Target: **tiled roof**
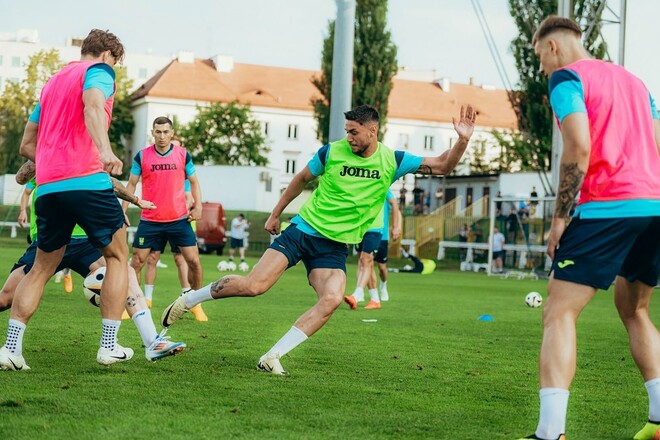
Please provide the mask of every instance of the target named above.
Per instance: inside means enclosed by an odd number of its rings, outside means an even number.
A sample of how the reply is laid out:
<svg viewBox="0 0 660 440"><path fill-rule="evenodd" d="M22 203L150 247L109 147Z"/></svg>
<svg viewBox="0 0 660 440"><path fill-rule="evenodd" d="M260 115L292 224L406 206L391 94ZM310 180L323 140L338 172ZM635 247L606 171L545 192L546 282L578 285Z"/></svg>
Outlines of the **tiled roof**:
<svg viewBox="0 0 660 440"><path fill-rule="evenodd" d="M174 60L133 93L133 100L148 96L206 102L229 102L234 100L254 106L312 111L311 100L321 95L309 80L320 73L315 71L236 63L230 72L217 72L213 61L196 59L193 63L184 63ZM432 122L451 122L452 116L456 116L461 104L471 103L478 112L478 125L482 126L513 129L517 126L515 114L504 90L491 90L476 86L451 83L449 92L445 92L435 83L395 79L389 101L388 119L418 120Z"/></svg>

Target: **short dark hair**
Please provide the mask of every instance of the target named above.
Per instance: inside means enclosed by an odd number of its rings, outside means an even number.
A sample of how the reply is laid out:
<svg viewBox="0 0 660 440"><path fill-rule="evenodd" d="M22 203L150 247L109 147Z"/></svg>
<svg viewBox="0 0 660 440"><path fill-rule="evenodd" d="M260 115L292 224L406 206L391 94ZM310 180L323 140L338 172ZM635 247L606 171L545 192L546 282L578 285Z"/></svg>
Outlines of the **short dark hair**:
<svg viewBox="0 0 660 440"><path fill-rule="evenodd" d="M164 116L160 116L162 117L157 117L153 122L152 128L156 126L154 125L169 124L171 128L172 126L173 128L173 122L168 118Z"/></svg>
<svg viewBox="0 0 660 440"><path fill-rule="evenodd" d="M582 31L579 25L574 21L568 18L562 17L555 15L550 15L540 23L532 39L532 45L535 45L539 40L556 31L567 31L579 38L582 36Z"/></svg>
<svg viewBox="0 0 660 440"><path fill-rule="evenodd" d="M110 32L97 29L92 29L81 45L81 55L91 55L96 57L109 50L118 63L122 61L125 55L125 50L123 45L117 36Z"/></svg>
<svg viewBox="0 0 660 440"><path fill-rule="evenodd" d="M358 122L359 124L363 125L368 122L373 122L377 124L379 123L379 114L377 110L373 107L369 105L360 105L351 110L344 113L346 120Z"/></svg>

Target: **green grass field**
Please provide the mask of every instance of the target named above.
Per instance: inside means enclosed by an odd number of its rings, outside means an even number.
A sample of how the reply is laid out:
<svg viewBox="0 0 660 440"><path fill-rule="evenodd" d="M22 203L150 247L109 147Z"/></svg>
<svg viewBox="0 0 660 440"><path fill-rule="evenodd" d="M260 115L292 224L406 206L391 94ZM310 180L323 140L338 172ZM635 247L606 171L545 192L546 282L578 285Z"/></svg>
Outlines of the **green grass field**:
<svg viewBox="0 0 660 440"><path fill-rule="evenodd" d="M100 335L99 311L84 301L79 278L76 274L74 294L66 294L60 284L49 283L39 310L30 323L24 341L24 355L32 370L24 372L0 372L0 439L143 439L150 438L225 439L229 438L318 439L515 439L534 431L538 412L537 357L541 334L541 309L526 308L524 294L535 289L545 297L546 281L504 280L479 274L440 271L430 275L390 274L389 288L391 299L380 311L350 310L343 304L324 328L281 361L291 376L278 378L255 370L256 360L286 332L301 313L313 304L316 297L307 283L303 266L288 271L269 293L254 299L231 299L204 303L210 322L198 324L188 315L169 330L173 339L186 341L188 348L178 356L151 363L144 358L141 341L131 321L125 321L120 331L120 342L137 350L134 358L128 363L103 368L94 361ZM569 404L568 439L630 439L646 420L648 397L629 353L626 334L616 315L611 291L599 293L580 318L578 371ZM169 254L163 257L169 268L159 269L153 312L155 318L179 292L174 265ZM3 243L0 259L6 272L23 250ZM214 268L220 256L203 256L206 283L220 276ZM0 343L4 342L8 313L0 314ZM354 286L355 263L349 262L349 289ZM494 317L493 323L476 320L483 313Z"/></svg>

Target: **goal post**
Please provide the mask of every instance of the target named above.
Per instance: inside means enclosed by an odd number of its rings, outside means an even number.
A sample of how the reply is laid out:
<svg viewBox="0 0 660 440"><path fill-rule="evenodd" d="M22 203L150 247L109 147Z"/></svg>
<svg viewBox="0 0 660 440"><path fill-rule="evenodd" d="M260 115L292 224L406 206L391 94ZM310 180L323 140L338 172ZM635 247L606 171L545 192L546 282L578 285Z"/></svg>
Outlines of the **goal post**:
<svg viewBox="0 0 660 440"><path fill-rule="evenodd" d="M506 196L492 198L490 202L489 217L487 274L492 275L518 276L518 278L531 277L538 278L538 271L542 272L549 269L550 261L546 254L547 240L556 201L556 197L527 197ZM493 246L493 234L496 225L505 238L503 264L501 273L494 271Z"/></svg>

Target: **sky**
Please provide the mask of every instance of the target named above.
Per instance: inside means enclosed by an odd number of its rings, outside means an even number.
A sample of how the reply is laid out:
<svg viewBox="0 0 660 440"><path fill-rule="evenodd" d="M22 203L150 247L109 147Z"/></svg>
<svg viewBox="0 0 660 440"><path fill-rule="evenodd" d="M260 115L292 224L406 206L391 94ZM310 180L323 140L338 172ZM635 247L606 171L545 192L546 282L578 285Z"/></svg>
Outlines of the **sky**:
<svg viewBox="0 0 660 440"><path fill-rule="evenodd" d="M14 32L20 29L37 29L42 43L62 46L68 36L84 36L94 27L108 29L118 35L130 52L172 55L181 50L193 51L196 57L208 57L218 54L233 56L236 62L316 70L320 68L322 44L327 32L327 23L336 16L336 0L115 0L111 2L95 0L0 0L0 33ZM389 0L388 25L398 49L399 65L411 72L435 71L437 77L448 77L454 83L467 83L472 76L477 84L487 84L502 88L507 84L499 75L470 0ZM625 65L643 80L656 98L660 102L660 58L655 47L648 45L660 42L660 29L654 21L660 16L660 0L628 0ZM479 0L511 84L515 85L518 79L509 46L517 31L509 12L507 0ZM606 37L611 45L614 61L618 60L618 26L611 25L606 30ZM618 12L620 0L608 0L608 5Z"/></svg>

